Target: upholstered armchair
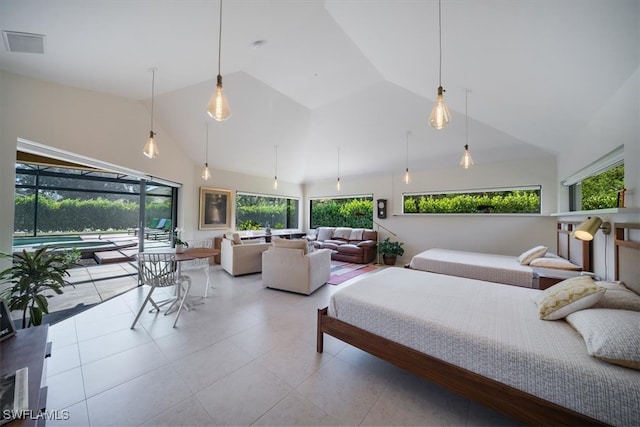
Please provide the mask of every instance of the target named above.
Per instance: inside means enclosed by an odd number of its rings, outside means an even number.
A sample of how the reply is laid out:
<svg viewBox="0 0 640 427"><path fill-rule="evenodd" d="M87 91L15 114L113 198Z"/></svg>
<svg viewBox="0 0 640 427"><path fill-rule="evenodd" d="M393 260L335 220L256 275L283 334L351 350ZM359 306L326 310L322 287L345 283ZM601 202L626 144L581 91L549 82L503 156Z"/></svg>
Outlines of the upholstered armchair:
<svg viewBox="0 0 640 427"><path fill-rule="evenodd" d="M269 288L284 290L309 295L326 283L330 279L331 259L331 250L323 249L308 251L308 245L306 240L291 240L274 238L272 247L262 253L262 276L263 284Z"/></svg>
<svg viewBox="0 0 640 427"><path fill-rule="evenodd" d="M271 243L243 243L236 233L224 235L221 245L221 265L223 269L233 276L237 276L247 274L262 272L262 259L261 254L271 246Z"/></svg>

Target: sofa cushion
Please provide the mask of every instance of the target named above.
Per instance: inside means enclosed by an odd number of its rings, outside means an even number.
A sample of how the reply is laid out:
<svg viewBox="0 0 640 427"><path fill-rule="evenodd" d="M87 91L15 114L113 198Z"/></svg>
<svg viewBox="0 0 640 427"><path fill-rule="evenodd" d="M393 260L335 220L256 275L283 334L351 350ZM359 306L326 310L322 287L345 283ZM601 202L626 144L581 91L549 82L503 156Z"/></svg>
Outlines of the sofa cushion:
<svg viewBox="0 0 640 427"><path fill-rule="evenodd" d="M339 245L335 243L327 242L320 242L320 244L319 248L321 249L325 249L336 250ZM316 247L318 247L317 245Z"/></svg>
<svg viewBox="0 0 640 427"><path fill-rule="evenodd" d="M377 232L373 230L364 230L362 238L362 240L371 240L376 241L377 239Z"/></svg>
<svg viewBox="0 0 640 427"><path fill-rule="evenodd" d="M328 239L323 242L325 243L329 243L337 245L342 245L347 243L349 242L345 240L333 239Z"/></svg>
<svg viewBox="0 0 640 427"><path fill-rule="evenodd" d="M356 254L358 255L362 254L363 249L358 247L358 246L351 244L345 244L337 247L337 251L340 253Z"/></svg>
<svg viewBox="0 0 640 427"><path fill-rule="evenodd" d="M299 249L303 250L303 253L306 254L308 253L308 247L306 239L293 239L273 238L272 242L274 247L279 247L293 249Z"/></svg>

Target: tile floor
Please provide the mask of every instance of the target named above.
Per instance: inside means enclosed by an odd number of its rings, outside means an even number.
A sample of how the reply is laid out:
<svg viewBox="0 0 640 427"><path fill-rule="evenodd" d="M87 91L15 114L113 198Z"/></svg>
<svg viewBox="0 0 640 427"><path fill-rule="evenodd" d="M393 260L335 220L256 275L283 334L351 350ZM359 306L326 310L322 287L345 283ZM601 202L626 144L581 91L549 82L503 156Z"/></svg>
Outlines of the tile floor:
<svg viewBox="0 0 640 427"><path fill-rule="evenodd" d="M172 328L173 316L144 313L135 329L129 328L146 292L145 288L137 288L50 327L49 337L53 344L52 357L47 361L48 410L68 410L68 420L47 420L47 426L214 426L279 425L518 425L514 421L433 385L331 337L326 337L324 354L315 352L316 309L327 305L330 295L348 283L337 286L326 285L309 297L263 288L259 274L233 278L217 266L211 266L212 288L205 302L182 314L176 328ZM192 295L202 295L204 290L204 272L194 270Z"/></svg>

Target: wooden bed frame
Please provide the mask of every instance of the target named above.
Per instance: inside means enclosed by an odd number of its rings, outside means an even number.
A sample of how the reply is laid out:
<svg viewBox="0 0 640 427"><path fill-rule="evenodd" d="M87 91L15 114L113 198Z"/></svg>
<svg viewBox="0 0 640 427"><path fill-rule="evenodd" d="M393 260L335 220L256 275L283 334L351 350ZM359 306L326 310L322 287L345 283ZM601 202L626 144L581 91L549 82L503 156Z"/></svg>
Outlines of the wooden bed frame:
<svg viewBox="0 0 640 427"><path fill-rule="evenodd" d="M421 377L427 380L481 404L531 425L574 425L578 426L607 424L546 400L415 350L341 321L328 315L328 308L318 309L317 328L317 352L322 353L324 333L332 336ZM640 250L640 242L635 242L625 238L625 229L640 229L640 224L615 224L616 278L627 278L638 281L638 257ZM573 228L573 223L558 223L558 246L560 251L561 239L567 241L566 247L570 250L571 246L569 235ZM578 244L582 251L580 256L586 256L590 267L590 245ZM634 251L625 257L625 262L618 262L619 247ZM634 281L635 291L639 293L640 283Z"/></svg>
<svg viewBox="0 0 640 427"><path fill-rule="evenodd" d="M582 241L571 237L571 233L579 224L579 222L557 221L557 255L570 261L577 265L581 266L584 271L591 271L592 265L592 258L591 241Z"/></svg>

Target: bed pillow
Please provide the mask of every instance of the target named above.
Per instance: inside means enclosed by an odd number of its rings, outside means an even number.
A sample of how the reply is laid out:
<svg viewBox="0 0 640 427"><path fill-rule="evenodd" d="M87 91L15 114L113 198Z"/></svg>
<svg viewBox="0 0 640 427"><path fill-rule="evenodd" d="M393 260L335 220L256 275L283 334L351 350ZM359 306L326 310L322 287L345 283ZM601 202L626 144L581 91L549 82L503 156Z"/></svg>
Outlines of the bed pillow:
<svg viewBox="0 0 640 427"><path fill-rule="evenodd" d="M544 246L536 246L526 251L520 255L517 259L520 264L525 265L529 265L531 261L537 258L544 256L547 252L548 248Z"/></svg>
<svg viewBox="0 0 640 427"><path fill-rule="evenodd" d="M530 261L529 265L535 267L549 268L567 270L582 270L582 268L575 264L570 261L560 257L555 256L551 257L547 256L536 258Z"/></svg>
<svg viewBox="0 0 640 427"><path fill-rule="evenodd" d="M591 308L601 308L627 310L640 312L640 296L626 287L622 282L616 281L595 281L596 285L601 286L607 289L603 297Z"/></svg>
<svg viewBox="0 0 640 427"><path fill-rule="evenodd" d="M540 318L544 320L556 320L561 319L572 313L593 306L604 295L606 288L596 285L592 278L588 276L577 276L560 282L550 287L542 292L537 302Z"/></svg>
<svg viewBox="0 0 640 427"><path fill-rule="evenodd" d="M582 335L589 355L604 361L634 369L640 370L640 334L638 330L640 323L640 313L626 310L604 309L590 309L578 311L567 316L567 322Z"/></svg>

